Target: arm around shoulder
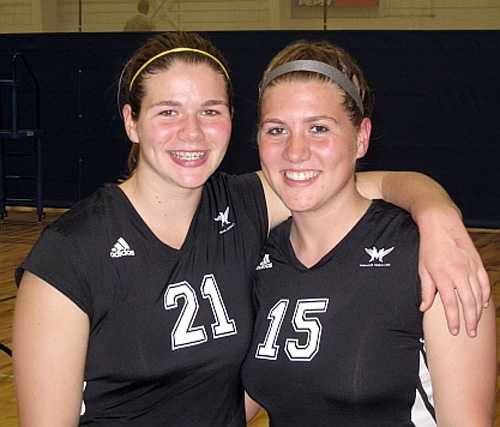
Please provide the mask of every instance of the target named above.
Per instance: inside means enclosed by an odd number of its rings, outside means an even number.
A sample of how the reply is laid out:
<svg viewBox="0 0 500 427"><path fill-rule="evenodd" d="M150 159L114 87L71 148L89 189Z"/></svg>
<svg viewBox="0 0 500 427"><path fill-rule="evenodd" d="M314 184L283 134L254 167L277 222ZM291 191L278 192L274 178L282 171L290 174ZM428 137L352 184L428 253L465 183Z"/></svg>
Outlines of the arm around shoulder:
<svg viewBox="0 0 500 427"><path fill-rule="evenodd" d="M82 396L82 389L89 331L89 320L87 315L74 303L50 284L33 274L25 272L23 276L17 296L14 320L13 343L13 358L19 421L20 427L65 427L78 425Z"/></svg>
<svg viewBox="0 0 500 427"><path fill-rule="evenodd" d="M447 332L440 298L436 298L435 304L424 314L424 331L429 367L432 383L438 426L443 427L492 427L495 410L496 371L496 347L495 312L494 305L490 304L485 310L478 328L477 335L474 339L468 338L466 332L462 330L457 336L452 336Z"/></svg>

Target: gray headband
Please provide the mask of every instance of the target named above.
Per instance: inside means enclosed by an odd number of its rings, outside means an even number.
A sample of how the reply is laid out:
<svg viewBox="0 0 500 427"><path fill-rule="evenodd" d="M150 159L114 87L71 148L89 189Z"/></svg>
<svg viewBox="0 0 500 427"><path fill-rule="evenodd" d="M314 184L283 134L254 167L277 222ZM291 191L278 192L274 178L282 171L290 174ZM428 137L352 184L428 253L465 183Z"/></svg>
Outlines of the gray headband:
<svg viewBox="0 0 500 427"><path fill-rule="evenodd" d="M314 60L295 60L279 66L264 76L259 89L261 95L263 91L271 81L280 76L292 72L304 71L317 73L325 76L329 78L339 85L355 102L363 115L364 113L363 103L360 96L358 90L349 78L342 72L336 68L326 63Z"/></svg>

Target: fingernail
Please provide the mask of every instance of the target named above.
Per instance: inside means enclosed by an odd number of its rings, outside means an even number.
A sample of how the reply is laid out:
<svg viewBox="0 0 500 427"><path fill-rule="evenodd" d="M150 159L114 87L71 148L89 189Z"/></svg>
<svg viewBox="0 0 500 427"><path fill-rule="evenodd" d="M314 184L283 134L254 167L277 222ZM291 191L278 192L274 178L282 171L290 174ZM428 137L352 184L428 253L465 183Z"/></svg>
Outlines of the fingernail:
<svg viewBox="0 0 500 427"><path fill-rule="evenodd" d="M483 306L485 309L488 308L489 304L489 302L486 302Z"/></svg>
<svg viewBox="0 0 500 427"><path fill-rule="evenodd" d="M454 329L450 332L454 335L457 335L458 333L458 329Z"/></svg>
<svg viewBox="0 0 500 427"><path fill-rule="evenodd" d="M471 330L469 333L469 334L471 337L475 337L476 335L476 330Z"/></svg>

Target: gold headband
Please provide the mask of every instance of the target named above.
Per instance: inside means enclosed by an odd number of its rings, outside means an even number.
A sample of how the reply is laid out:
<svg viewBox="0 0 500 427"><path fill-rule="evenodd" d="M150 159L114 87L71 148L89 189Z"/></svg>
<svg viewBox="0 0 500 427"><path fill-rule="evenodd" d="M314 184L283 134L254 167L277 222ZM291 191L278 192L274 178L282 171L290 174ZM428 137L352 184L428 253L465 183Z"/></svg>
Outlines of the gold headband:
<svg viewBox="0 0 500 427"><path fill-rule="evenodd" d="M209 53L202 50L191 48L175 48L165 51L161 52L151 58L142 65L136 72L132 78L129 87L129 91L131 91L134 83L137 78L142 72L145 68L157 59L164 56L174 53L183 52L193 52L198 53L205 56L209 58L219 65L228 81L230 81L229 74L222 62L217 58L213 55Z"/></svg>

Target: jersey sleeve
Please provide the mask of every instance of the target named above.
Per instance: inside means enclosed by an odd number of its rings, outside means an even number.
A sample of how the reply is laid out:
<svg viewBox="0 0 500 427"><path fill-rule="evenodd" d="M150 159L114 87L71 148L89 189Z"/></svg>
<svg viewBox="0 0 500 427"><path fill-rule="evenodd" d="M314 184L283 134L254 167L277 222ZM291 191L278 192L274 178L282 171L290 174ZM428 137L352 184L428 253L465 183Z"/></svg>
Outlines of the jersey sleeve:
<svg viewBox="0 0 500 427"><path fill-rule="evenodd" d="M411 304L418 307L421 303L421 283L418 269L420 236L416 225L408 214L404 214L405 219L401 227L402 229L402 236L401 241L407 254L408 263L407 264L408 276L410 280L410 286L408 290L409 294L411 297Z"/></svg>
<svg viewBox="0 0 500 427"><path fill-rule="evenodd" d="M22 264L16 269L15 276L17 286L20 286L24 271L28 271L45 281L62 293L72 301L80 308L91 317L92 310L91 297L87 281L85 277L85 257L78 249L70 237L66 235L50 226L44 230L39 238Z"/></svg>
<svg viewBox="0 0 500 427"><path fill-rule="evenodd" d="M391 268L394 268L397 280L399 291L398 298L401 307L406 309L399 311L403 323L411 319L411 325L418 325L419 332L421 330L422 314L418 308L421 303L421 283L418 270L419 248L419 233L416 225L407 213L403 212L396 221L398 225L397 231L398 239L395 245L393 260ZM412 313L411 317L407 313Z"/></svg>
<svg viewBox="0 0 500 427"><path fill-rule="evenodd" d="M240 200L246 213L255 226L257 226L259 233L261 244L262 244L266 241L269 226L268 225L268 221L267 208L264 189L260 180L256 173L249 173L235 177L235 183L237 192L237 196Z"/></svg>

